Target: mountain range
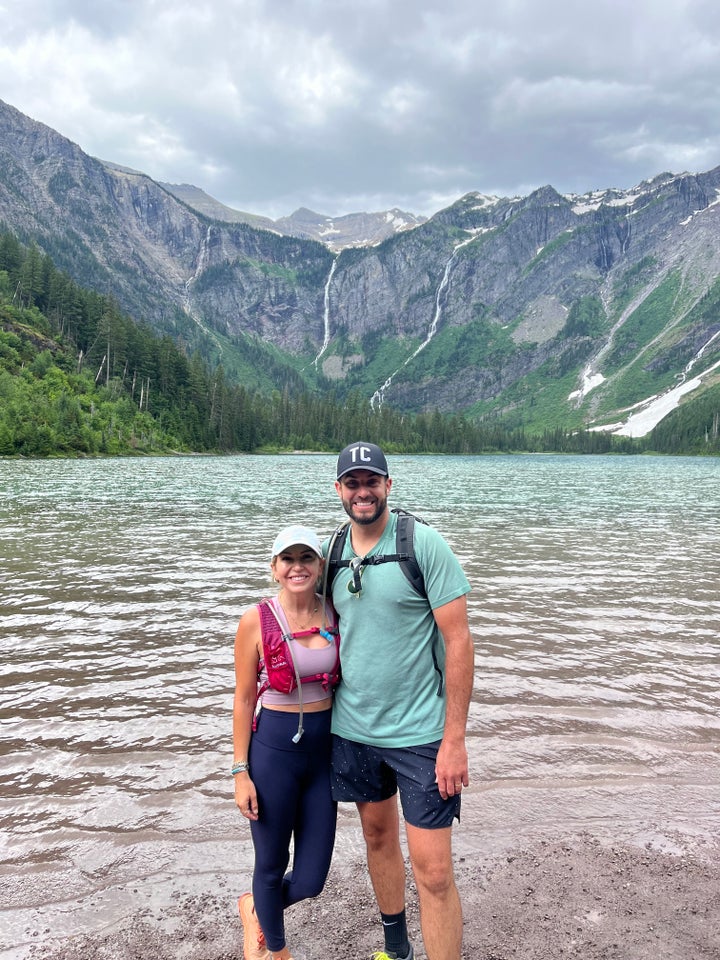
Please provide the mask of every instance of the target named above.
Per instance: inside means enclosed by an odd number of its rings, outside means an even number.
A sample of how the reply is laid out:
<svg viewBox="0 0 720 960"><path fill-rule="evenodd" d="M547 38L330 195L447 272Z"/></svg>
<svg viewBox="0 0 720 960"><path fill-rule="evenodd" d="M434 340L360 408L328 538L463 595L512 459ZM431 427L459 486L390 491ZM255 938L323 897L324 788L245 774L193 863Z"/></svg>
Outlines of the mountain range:
<svg viewBox="0 0 720 960"><path fill-rule="evenodd" d="M228 376L273 390L279 365L310 387L332 388L340 397L356 390L376 406L500 418L509 426L591 428L642 436L681 400L697 398L720 381L720 167L701 174L662 173L630 190L603 189L581 196L562 195L549 185L520 198L469 193L427 219L397 210L332 218L303 209L277 221L229 209L196 187L156 182L144 174L91 157L67 138L0 101L0 221L23 241L36 244L77 282L113 296L131 315L222 362ZM260 347L269 363L256 363Z"/></svg>
<svg viewBox="0 0 720 960"><path fill-rule="evenodd" d="M264 229L283 235L320 241L333 251L338 252L346 247L375 245L399 232L418 226L427 219L394 208L388 211L372 213L356 213L335 217L324 216L306 208L300 208L290 215L277 220L236 210L226 206L213 198L199 188L188 184L173 184L161 182L161 186L193 209L214 220L237 223L245 223L258 229Z"/></svg>

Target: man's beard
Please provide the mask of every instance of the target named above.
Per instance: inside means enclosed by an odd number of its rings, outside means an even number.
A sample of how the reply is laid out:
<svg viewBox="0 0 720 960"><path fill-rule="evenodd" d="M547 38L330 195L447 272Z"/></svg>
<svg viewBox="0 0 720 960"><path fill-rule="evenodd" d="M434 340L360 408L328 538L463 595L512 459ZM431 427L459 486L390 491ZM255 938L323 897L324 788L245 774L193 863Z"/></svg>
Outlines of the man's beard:
<svg viewBox="0 0 720 960"><path fill-rule="evenodd" d="M382 515L386 508L387 502L387 498L378 498L375 504L375 508L372 513L364 513L360 516L356 516L353 512L353 504L351 500L342 500L343 506L348 516L354 521L360 525L369 525L373 523Z"/></svg>

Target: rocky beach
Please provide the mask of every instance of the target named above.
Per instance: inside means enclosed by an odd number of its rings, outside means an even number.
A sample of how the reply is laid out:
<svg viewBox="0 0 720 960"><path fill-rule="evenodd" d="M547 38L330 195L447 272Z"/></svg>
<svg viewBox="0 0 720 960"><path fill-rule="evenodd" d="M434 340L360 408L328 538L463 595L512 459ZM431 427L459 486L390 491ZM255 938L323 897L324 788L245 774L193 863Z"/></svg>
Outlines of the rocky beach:
<svg viewBox="0 0 720 960"><path fill-rule="evenodd" d="M456 873L465 913L463 958L475 960L714 960L720 959L720 847L706 838L698 843L679 836L672 843L637 846L582 834L552 841L541 841L486 860L458 856ZM171 908L140 912L111 931L30 948L30 960L236 960L242 956L242 931L235 909L237 892L224 876L202 891L180 893ZM381 946L377 913L363 861L357 855L349 861L337 856L324 892L319 898L292 908L287 915L288 940L296 960L367 958ZM415 891L410 883L408 914L418 960L424 959Z"/></svg>

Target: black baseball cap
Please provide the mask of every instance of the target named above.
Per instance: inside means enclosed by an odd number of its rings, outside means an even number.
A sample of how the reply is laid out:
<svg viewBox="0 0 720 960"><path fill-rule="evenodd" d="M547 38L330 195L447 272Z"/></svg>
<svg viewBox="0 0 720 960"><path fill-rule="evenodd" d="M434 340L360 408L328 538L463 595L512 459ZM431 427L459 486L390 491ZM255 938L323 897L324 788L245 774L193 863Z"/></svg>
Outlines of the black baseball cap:
<svg viewBox="0 0 720 960"><path fill-rule="evenodd" d="M338 480L346 474L356 469L360 469L385 476L389 476L387 461L381 449L373 443L358 441L347 446L339 453L337 464L337 476Z"/></svg>

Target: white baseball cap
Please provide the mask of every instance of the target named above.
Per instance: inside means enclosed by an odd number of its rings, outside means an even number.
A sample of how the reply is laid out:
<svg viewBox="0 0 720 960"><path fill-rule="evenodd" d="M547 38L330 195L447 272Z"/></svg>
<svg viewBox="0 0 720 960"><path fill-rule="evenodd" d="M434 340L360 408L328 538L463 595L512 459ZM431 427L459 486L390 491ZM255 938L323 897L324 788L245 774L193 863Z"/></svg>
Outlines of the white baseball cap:
<svg viewBox="0 0 720 960"><path fill-rule="evenodd" d="M309 528L298 525L292 525L281 530L276 537L272 547L271 559L276 557L285 550L294 545L300 545L309 547L321 558L323 557L322 546L320 540L315 532Z"/></svg>

